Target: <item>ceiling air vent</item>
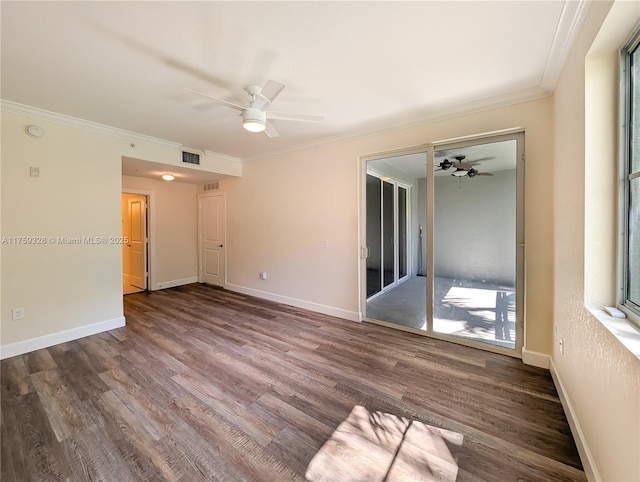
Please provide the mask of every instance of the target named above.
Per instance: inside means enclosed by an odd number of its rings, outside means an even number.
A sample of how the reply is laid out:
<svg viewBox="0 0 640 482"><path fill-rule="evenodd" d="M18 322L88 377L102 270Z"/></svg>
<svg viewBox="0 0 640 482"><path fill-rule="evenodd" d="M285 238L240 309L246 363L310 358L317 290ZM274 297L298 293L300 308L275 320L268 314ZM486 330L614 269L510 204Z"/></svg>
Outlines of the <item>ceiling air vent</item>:
<svg viewBox="0 0 640 482"><path fill-rule="evenodd" d="M219 189L219 182L217 181L209 183L208 183L204 185L204 191L207 191Z"/></svg>
<svg viewBox="0 0 640 482"><path fill-rule="evenodd" d="M182 162L185 163L197 165L200 165L200 155L195 153L187 152L183 151L182 154Z"/></svg>

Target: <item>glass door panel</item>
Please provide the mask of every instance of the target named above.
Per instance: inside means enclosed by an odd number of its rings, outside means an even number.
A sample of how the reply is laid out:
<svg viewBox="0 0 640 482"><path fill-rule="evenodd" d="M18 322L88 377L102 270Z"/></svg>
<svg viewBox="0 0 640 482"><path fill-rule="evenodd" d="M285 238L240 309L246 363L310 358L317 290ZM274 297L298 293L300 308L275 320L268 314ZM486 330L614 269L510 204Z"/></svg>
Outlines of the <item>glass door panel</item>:
<svg viewBox="0 0 640 482"><path fill-rule="evenodd" d="M401 186L398 186L398 199L397 208L398 230L398 278L401 279L407 276L408 272L407 245L407 189Z"/></svg>
<svg viewBox="0 0 640 482"><path fill-rule="evenodd" d="M367 248L366 271L366 318L421 329L425 329L426 281L425 276L418 276L418 259L419 225L424 224L419 217L418 194L426 178L426 151L366 161L365 219L366 223L364 234Z"/></svg>
<svg viewBox="0 0 640 482"><path fill-rule="evenodd" d="M383 287L386 287L395 282L395 265L394 261L395 241L395 235L394 196L394 184L383 180L383 187L382 191L383 195L382 204L382 225L383 239L382 243L383 253Z"/></svg>
<svg viewBox="0 0 640 482"><path fill-rule="evenodd" d="M366 272L366 295L368 299L382 290L382 267L381 263L382 255L382 240L381 236L382 222L382 198L381 183L380 179L374 176L367 174L366 179L366 237L367 245Z"/></svg>
<svg viewBox="0 0 640 482"><path fill-rule="evenodd" d="M436 151L434 158L433 199L433 301L433 332L489 343L511 349L516 348L516 301L517 197L517 141L513 139L504 141Z"/></svg>

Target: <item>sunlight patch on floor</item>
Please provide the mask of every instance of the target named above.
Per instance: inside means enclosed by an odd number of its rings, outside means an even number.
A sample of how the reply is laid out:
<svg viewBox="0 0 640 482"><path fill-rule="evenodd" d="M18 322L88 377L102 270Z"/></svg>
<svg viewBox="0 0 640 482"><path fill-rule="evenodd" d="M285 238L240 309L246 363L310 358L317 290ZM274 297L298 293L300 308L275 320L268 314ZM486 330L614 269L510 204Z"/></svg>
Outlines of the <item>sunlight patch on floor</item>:
<svg viewBox="0 0 640 482"><path fill-rule="evenodd" d="M307 468L306 479L312 482L335 480L398 481L455 481L458 474L458 467L455 452L463 443L463 435L455 432L427 425L417 421L382 412L370 412L364 407L356 405L346 419L342 422L312 459Z"/></svg>

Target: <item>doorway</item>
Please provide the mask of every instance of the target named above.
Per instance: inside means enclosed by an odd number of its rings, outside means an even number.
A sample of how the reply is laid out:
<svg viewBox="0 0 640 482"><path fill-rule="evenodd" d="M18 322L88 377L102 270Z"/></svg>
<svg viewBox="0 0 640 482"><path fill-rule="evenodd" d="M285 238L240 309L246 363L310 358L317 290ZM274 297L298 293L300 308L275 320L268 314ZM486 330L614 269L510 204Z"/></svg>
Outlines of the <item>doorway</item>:
<svg viewBox="0 0 640 482"><path fill-rule="evenodd" d="M363 193L365 254L362 293L365 320L518 357L521 351L523 336L524 231L523 214L523 154L524 134L516 132L508 135L480 137L476 139L427 145L416 151L363 159ZM392 244L396 264L393 283L385 285L388 268L384 263L384 240ZM393 220L396 237L389 238L389 232L385 232L385 192L394 199ZM406 275L401 276L398 245L405 246L408 260ZM401 186L404 181L409 188L395 191L384 185ZM407 216L400 213L399 206L406 206ZM399 233L406 233L406 240L402 239ZM382 233L382 244L376 235ZM376 181L383 184L379 190Z"/></svg>
<svg viewBox="0 0 640 482"><path fill-rule="evenodd" d="M123 295L145 291L149 288L148 275L148 199L146 195L127 193L122 193L122 249Z"/></svg>

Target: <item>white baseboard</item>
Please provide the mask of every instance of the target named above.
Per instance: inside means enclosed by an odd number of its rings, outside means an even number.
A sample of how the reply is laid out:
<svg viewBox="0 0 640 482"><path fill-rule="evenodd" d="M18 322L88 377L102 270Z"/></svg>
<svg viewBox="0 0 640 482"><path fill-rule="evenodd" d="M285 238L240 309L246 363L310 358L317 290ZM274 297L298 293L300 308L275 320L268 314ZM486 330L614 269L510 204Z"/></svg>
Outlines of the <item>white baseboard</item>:
<svg viewBox="0 0 640 482"><path fill-rule="evenodd" d="M540 368L549 369L550 365L550 355L534 351L528 350L523 346L522 353L522 360L525 364L538 367Z"/></svg>
<svg viewBox="0 0 640 482"><path fill-rule="evenodd" d="M157 290L170 288L190 284L199 282L197 276L182 279L174 280L167 281L157 282L153 290Z"/></svg>
<svg viewBox="0 0 640 482"><path fill-rule="evenodd" d="M357 322L361 321L361 316L359 312L354 312L338 308L289 297L232 284L225 284L226 289L236 292L285 304L308 310Z"/></svg>
<svg viewBox="0 0 640 482"><path fill-rule="evenodd" d="M574 409L568 394L566 391L552 358L550 358L550 372L553 380L566 416L584 468L585 474L589 482L600 482L602 479L597 469L592 455L590 451Z"/></svg>
<svg viewBox="0 0 640 482"><path fill-rule="evenodd" d="M63 343L125 326L125 317L120 317L50 334L37 337L22 341L1 346L0 349L0 359L8 358L51 346L58 344Z"/></svg>

